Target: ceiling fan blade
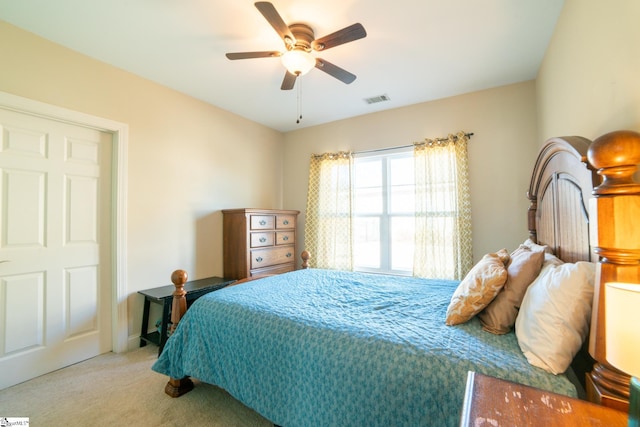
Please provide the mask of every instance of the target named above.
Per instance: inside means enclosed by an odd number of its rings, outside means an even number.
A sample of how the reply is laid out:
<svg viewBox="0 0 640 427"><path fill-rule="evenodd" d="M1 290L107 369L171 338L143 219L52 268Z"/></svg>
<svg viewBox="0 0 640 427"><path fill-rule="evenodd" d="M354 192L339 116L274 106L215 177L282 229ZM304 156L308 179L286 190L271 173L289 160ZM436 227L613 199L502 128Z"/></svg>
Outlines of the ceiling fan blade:
<svg viewBox="0 0 640 427"><path fill-rule="evenodd" d="M297 76L297 75L291 73L287 71L284 78L281 86L281 90L290 90L294 87Z"/></svg>
<svg viewBox="0 0 640 427"><path fill-rule="evenodd" d="M356 23L330 34L313 41L311 45L313 49L319 51L324 50L365 37L366 36L366 32L364 28L360 23Z"/></svg>
<svg viewBox="0 0 640 427"><path fill-rule="evenodd" d="M346 84L350 84L356 79L355 75L337 66L322 59L317 58L315 67L323 71L341 81Z"/></svg>
<svg viewBox="0 0 640 427"><path fill-rule="evenodd" d="M271 2L256 2L255 6L275 30L287 45L295 45L295 38L288 27Z"/></svg>
<svg viewBox="0 0 640 427"><path fill-rule="evenodd" d="M246 59L256 58L271 57L277 57L281 56L281 52L277 51L260 51L258 52L249 52L227 53L226 57L231 60Z"/></svg>

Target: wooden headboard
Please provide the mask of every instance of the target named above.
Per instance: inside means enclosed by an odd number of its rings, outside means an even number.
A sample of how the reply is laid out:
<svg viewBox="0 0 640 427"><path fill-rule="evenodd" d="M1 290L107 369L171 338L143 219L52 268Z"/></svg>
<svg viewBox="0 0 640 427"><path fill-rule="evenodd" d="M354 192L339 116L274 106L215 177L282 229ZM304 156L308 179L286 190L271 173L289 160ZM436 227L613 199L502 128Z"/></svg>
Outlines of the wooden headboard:
<svg viewBox="0 0 640 427"><path fill-rule="evenodd" d="M540 152L535 164L530 186L527 195L531 203L528 214L529 235L534 242L547 245L552 248L556 256L566 262L589 261L597 261L590 242L588 205L592 190L600 183L600 178L587 164L587 154L591 141L585 138L574 136L549 139Z"/></svg>
<svg viewBox="0 0 640 427"><path fill-rule="evenodd" d="M536 243L549 246L557 257L566 262L588 261L595 262L597 258L590 241L589 202L593 188L600 184L600 178L590 167L587 160L587 154L591 141L581 137L574 136L549 139L539 152L533 171L530 185L527 195L530 202L528 213L529 237ZM573 360L571 366L582 389L586 390L586 378L596 361L590 357L586 344Z"/></svg>
<svg viewBox="0 0 640 427"><path fill-rule="evenodd" d="M606 360L604 317L604 283L611 281L625 281L631 283L640 283L640 228L634 225L640 217L640 185L634 180L640 161L640 133L628 131L618 131L601 136L593 142L577 136L550 139L540 151L534 169L528 194L530 205L528 216L529 236L535 242L548 245L560 259L566 262L589 261L597 262L597 268L590 336L587 355L586 347L572 365L579 375L583 371L587 372L584 378L587 397L591 401L624 410L628 409L629 389L629 376L610 366Z"/></svg>

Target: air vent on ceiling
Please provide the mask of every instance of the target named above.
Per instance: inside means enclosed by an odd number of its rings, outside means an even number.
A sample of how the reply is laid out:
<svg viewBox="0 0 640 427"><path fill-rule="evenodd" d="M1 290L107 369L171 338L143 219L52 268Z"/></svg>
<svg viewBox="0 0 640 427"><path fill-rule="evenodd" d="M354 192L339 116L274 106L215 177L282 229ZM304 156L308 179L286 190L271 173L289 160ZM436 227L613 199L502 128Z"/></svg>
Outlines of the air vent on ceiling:
<svg viewBox="0 0 640 427"><path fill-rule="evenodd" d="M381 102L385 102L390 100L389 96L385 94L381 95L380 95L368 98L365 98L365 102L367 102L367 104L372 104Z"/></svg>

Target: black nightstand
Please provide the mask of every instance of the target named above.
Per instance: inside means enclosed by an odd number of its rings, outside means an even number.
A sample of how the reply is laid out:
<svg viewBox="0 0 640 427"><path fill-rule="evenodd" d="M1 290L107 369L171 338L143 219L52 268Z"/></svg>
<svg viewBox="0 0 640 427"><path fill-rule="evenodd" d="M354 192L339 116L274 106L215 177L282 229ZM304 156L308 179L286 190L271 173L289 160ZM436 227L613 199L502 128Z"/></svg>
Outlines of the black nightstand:
<svg viewBox="0 0 640 427"><path fill-rule="evenodd" d="M168 326L170 322L172 299L173 293L176 289L174 285L168 285L137 292L145 297L140 339L140 347L145 346L149 342L153 343L159 346L158 354L161 354L168 337ZM186 282L184 288L186 295L187 306L200 297L210 292L218 290L236 281L233 279L227 279L219 277L210 277ZM162 305L162 313L160 331L155 331L148 334L148 328L150 305L151 302Z"/></svg>

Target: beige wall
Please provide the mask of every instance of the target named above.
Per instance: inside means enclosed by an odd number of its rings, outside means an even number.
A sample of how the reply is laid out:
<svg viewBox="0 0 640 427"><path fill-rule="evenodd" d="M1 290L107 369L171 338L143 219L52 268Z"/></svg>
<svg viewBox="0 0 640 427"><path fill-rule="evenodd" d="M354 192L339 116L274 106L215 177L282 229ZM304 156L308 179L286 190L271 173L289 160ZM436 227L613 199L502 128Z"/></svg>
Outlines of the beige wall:
<svg viewBox="0 0 640 427"><path fill-rule="evenodd" d="M128 154L127 277L129 296L129 336L138 336L143 302L136 291L168 283L172 270L185 268L193 279L222 274L222 218L220 210L225 208L254 207L282 208L282 134L260 125L54 44L0 21L0 91L128 124L129 128Z"/></svg>
<svg viewBox="0 0 640 427"><path fill-rule="evenodd" d="M537 101L540 143L551 136L577 135L592 139L610 131L621 129L640 130L640 0L566 0L554 34L547 51L537 79Z"/></svg>
<svg viewBox="0 0 640 427"><path fill-rule="evenodd" d="M311 154L345 150L357 151L406 145L418 140L443 136L462 130L475 133L469 144L469 163L472 198L473 245L474 259L478 260L483 254L505 247L512 250L527 237L527 209L529 204L525 196L538 146L536 136L535 83L531 81L368 115L285 133L284 176L284 205L302 210L299 232L303 232L307 190L309 158Z"/></svg>

